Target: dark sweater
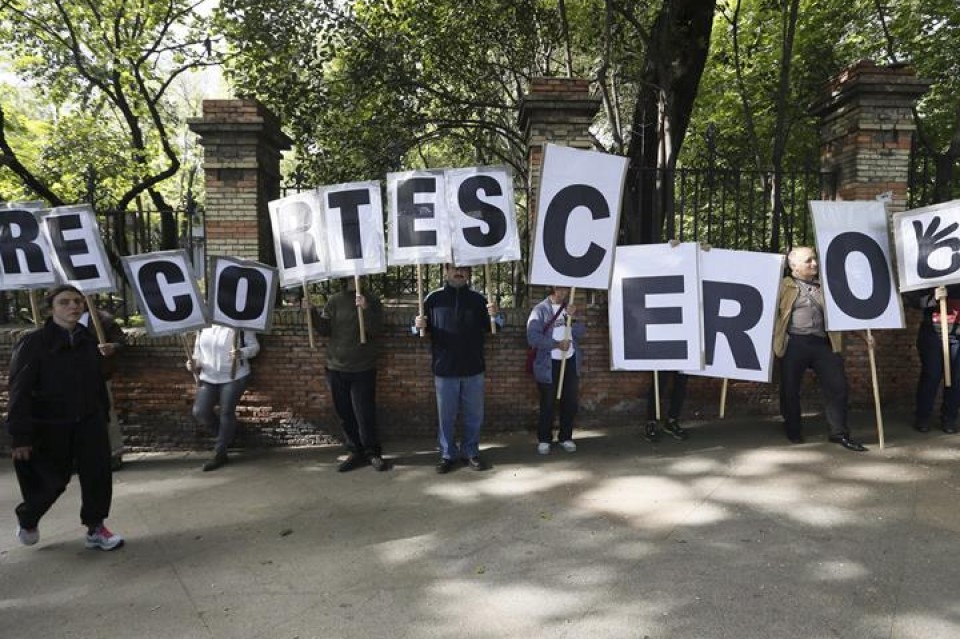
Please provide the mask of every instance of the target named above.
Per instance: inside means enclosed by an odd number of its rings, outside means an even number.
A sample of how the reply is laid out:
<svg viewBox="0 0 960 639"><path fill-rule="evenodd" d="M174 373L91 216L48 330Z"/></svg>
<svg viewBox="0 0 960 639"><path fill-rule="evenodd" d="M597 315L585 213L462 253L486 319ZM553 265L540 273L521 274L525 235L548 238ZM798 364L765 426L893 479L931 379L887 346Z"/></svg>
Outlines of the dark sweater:
<svg viewBox="0 0 960 639"><path fill-rule="evenodd" d="M448 285L431 292L424 301L424 309L430 333L432 348L432 369L435 376L442 377L464 377L476 375L485 371L484 347L485 334L490 331L490 318L487 308L487 301L483 296L465 286L459 288Z"/></svg>
<svg viewBox="0 0 960 639"><path fill-rule="evenodd" d="M357 308L354 291L342 291L331 296L325 305L322 316L315 316L317 323L316 329L321 336L328 337L326 367L331 370L342 372L360 372L375 369L380 346L376 338L381 334L383 313L380 301L371 295L366 295L367 307L363 312L366 343L361 343Z"/></svg>
<svg viewBox="0 0 960 639"><path fill-rule="evenodd" d="M77 421L89 417L99 411L105 414L107 403L106 390L101 370L101 360L95 336L80 324L74 329L72 342L69 332L48 319L43 327L23 336L13 349L10 368L7 426L14 447L33 446L34 424L52 424Z"/></svg>

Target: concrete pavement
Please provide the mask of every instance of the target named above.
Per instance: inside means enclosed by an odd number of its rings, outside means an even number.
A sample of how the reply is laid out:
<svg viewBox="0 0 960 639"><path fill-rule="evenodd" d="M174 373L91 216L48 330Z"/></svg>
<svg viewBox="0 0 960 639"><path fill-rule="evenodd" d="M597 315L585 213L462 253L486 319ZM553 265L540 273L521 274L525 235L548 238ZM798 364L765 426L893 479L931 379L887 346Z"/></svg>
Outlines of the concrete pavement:
<svg viewBox="0 0 960 639"><path fill-rule="evenodd" d="M13 536L19 494L9 460L0 461L0 632L3 638L323 638L530 638L929 639L960 637L960 509L960 435L914 433L906 419L887 418L886 450L878 451L870 414L856 414L854 431L872 450L860 455L824 441L825 426L815 417L807 421L808 444L788 445L777 420L763 418L691 423L691 440L647 444L635 428L584 428L577 433L579 452L537 456L534 436L522 433L485 441L483 453L495 467L479 474L466 468L438 477L433 442L391 442L386 451L396 464L388 474L365 468L337 474L338 447L247 451L221 471L201 473L203 454L135 454L115 477L114 509L108 524L129 539L125 548L111 553L84 550L76 480L42 522L40 544L22 548Z"/></svg>

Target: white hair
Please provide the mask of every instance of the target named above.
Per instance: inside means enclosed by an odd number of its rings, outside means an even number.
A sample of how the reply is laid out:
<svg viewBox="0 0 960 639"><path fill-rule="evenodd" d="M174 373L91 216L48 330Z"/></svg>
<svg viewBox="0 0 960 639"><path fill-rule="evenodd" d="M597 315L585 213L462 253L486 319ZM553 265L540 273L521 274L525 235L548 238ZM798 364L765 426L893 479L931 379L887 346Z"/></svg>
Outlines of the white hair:
<svg viewBox="0 0 960 639"><path fill-rule="evenodd" d="M793 270L797 264L798 254L802 251L806 251L815 252L814 248L807 246L798 246L790 250L787 256L787 262L790 269Z"/></svg>

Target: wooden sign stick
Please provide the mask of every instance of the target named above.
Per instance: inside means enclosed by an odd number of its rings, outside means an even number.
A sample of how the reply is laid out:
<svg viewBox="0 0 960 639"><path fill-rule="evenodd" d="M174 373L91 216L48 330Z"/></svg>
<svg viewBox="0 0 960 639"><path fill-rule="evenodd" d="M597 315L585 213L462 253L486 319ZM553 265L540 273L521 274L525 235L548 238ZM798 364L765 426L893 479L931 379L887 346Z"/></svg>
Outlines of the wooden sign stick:
<svg viewBox="0 0 960 639"><path fill-rule="evenodd" d="M241 333L241 329L234 329L233 347L230 374L230 379L234 380L236 375L239 359L240 337Z"/></svg>
<svg viewBox="0 0 960 639"><path fill-rule="evenodd" d="M193 360L193 353L188 341L186 334L181 333L180 336L183 347L188 361ZM195 381L195 384L199 385L199 376L195 371L191 371Z"/></svg>
<svg viewBox="0 0 960 639"><path fill-rule="evenodd" d="M424 299L422 281L422 267L420 263L417 263L417 280L418 302L419 304L418 309L418 316L424 316ZM422 327L419 331L420 338L425 337L426 331Z"/></svg>
<svg viewBox="0 0 960 639"><path fill-rule="evenodd" d="M36 289L30 289L28 293L31 309L32 314L35 325L40 325L42 321L39 309L36 293Z"/></svg>
<svg viewBox="0 0 960 639"><path fill-rule="evenodd" d="M358 320L359 324L360 344L366 344L366 337L363 310L360 306L357 306ZM360 295L361 293L360 282L359 275L354 275L355 295Z"/></svg>
<svg viewBox="0 0 960 639"><path fill-rule="evenodd" d="M84 298L86 302L87 308L90 318L95 330L98 342L101 345L106 343L106 339L100 318L95 304L89 295L84 294Z"/></svg>
<svg viewBox="0 0 960 639"><path fill-rule="evenodd" d="M725 415L725 407L727 395L728 387L728 379L724 377L722 384L720 403L719 416L720 419L724 419Z"/></svg>
<svg viewBox="0 0 960 639"><path fill-rule="evenodd" d="M309 346L311 349L315 349L314 331L314 327L312 311L312 305L310 301L309 293L307 283L303 282L302 286L303 292L303 298L305 302L305 307L308 332Z"/></svg>
<svg viewBox="0 0 960 639"><path fill-rule="evenodd" d="M660 392L659 383L659 376L658 371L653 371L653 380L655 400L655 418L658 423L661 418Z"/></svg>
<svg viewBox="0 0 960 639"><path fill-rule="evenodd" d="M940 318L940 329L943 353L944 367L944 383L945 387L951 387L950 351L949 344L949 339L947 325L947 301L946 296L940 298L939 302Z"/></svg>
<svg viewBox="0 0 960 639"><path fill-rule="evenodd" d="M487 297L488 301L493 300L493 295L494 295L491 276L491 271L490 264L486 263L484 269L484 275L487 292ZM490 318L491 333L496 334L497 330L496 319L492 314Z"/></svg>
<svg viewBox="0 0 960 639"><path fill-rule="evenodd" d="M873 388L878 435L879 446L882 451L884 448L884 435L883 422L880 401L877 370L875 359L874 343L870 329L866 328L869 358Z"/></svg>

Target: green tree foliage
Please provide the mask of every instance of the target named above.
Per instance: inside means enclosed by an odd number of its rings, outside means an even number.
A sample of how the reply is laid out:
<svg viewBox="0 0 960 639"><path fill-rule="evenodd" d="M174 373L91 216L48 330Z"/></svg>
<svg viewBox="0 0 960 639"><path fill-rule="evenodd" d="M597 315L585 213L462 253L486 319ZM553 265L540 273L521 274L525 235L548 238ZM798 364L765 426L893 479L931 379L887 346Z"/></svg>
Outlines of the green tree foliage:
<svg viewBox="0 0 960 639"><path fill-rule="evenodd" d="M765 171L775 170L775 144L782 144L781 167L818 167L819 159L818 122L809 109L820 98L828 80L849 65L865 59L879 63L908 63L933 84L917 109L917 123L928 154L946 156L945 166L955 166L960 155L960 61L954 53L960 45L960 6L953 0L910 0L894 3L860 0L837 2L802 0L798 6L789 83L781 86L779 75L783 67L784 16L788 3L763 0L721 0L715 20L715 34L692 122L692 131L682 163L701 166L715 160L723 165ZM777 135L778 120L782 127L782 136Z"/></svg>
<svg viewBox="0 0 960 639"><path fill-rule="evenodd" d="M960 5L954 0L906 0L888 5L880 14L886 37L887 60L891 62L906 62L917 69L920 76L932 82L930 89L919 105L915 113L921 146L926 153L932 157L935 164L933 201L942 201L960 197L960 58L956 53L960 46Z"/></svg>
<svg viewBox="0 0 960 639"><path fill-rule="evenodd" d="M196 12L197 3L174 0L145 0L132 4L123 0L107 0L68 2L61 0L6 0L0 3L0 52L22 84L4 91L0 121L0 159L5 181L19 180L22 196L43 198L53 205L84 199L90 190L90 178L96 176L97 207L125 209L143 194L163 213L171 211L163 194L164 182L177 175L181 165L181 151L173 139L180 122L169 93L176 80L185 72L221 63L208 34L208 19ZM25 94L33 104L47 105L40 118L47 135L38 141L23 136ZM170 218L166 217L165 235L175 237Z"/></svg>
<svg viewBox="0 0 960 639"><path fill-rule="evenodd" d="M318 184L363 179L437 160L443 164L482 162L509 164L523 173L523 149L516 121L518 104L531 74L548 72L555 38L544 48L541 31L555 32L557 17L554 7L530 0L490 0L421 2L417 0L334 2L255 2L251 0L228 0L220 4L220 24L236 54L228 70L240 93L255 95L281 116L297 143L302 169Z"/></svg>

